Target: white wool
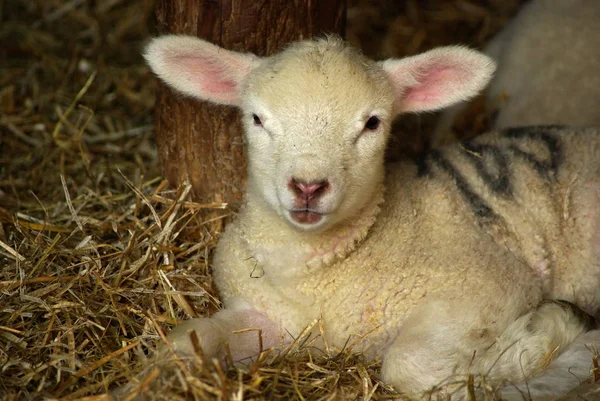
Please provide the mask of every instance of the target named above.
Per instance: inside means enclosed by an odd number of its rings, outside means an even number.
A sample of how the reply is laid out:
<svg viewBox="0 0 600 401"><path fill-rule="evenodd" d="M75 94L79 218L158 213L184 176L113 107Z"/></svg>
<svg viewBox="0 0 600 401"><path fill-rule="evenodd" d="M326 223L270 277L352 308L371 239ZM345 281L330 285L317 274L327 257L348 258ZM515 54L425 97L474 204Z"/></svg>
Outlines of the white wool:
<svg viewBox="0 0 600 401"><path fill-rule="evenodd" d="M147 53L150 64L167 83L197 98L241 107L248 148L248 188L243 209L221 236L214 262L214 276L226 309L213 318L192 321L171 336L175 349L185 354L190 348L187 330L196 330L209 355L218 356L223 343L228 342L235 358L244 358L258 350L251 337L239 339L230 332L247 327L261 327L266 343L272 346L295 337L316 318L322 319L327 344L341 349L350 340L369 357L383 357L383 379L415 397L451 376L488 372L495 383L531 378L544 369L548 354L562 349L589 326L569 304L541 303L544 299L564 299L594 313L600 305L600 265L596 249L600 233L599 197L600 141L597 129L524 129L488 134L469 144L453 146L417 162L407 161L384 169L384 153L393 116L402 111L434 110L474 95L487 83L494 68L489 58L469 49L453 47L438 49L408 59L372 62L336 38L300 42L267 59L221 50L199 39L171 37L155 39ZM528 350L526 364L521 357L523 350Z"/></svg>

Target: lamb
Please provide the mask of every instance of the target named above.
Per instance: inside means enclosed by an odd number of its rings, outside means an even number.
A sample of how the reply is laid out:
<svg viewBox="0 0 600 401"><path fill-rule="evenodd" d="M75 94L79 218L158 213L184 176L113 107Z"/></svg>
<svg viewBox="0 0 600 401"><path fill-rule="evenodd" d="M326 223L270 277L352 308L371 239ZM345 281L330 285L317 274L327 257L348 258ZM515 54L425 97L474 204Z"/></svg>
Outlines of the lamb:
<svg viewBox="0 0 600 401"><path fill-rule="evenodd" d="M384 154L392 118L400 113L436 110L473 96L490 80L495 65L486 55L461 47L443 47L412 57L373 62L336 37L296 42L277 54L266 58L229 51L193 37L165 36L153 40L144 54L154 72L177 91L204 100L241 108L248 149L248 180L244 208L221 236L214 260L214 275L225 309L208 318L189 320L169 334L174 350L182 356L194 353L188 332L195 331L207 357L221 357L226 342L236 361L257 355L259 348L255 332L232 334L236 329L261 328L264 348L289 342L315 319L322 319L326 344L342 348L350 339L368 358L383 357L382 378L415 399L450 377L476 373L487 374L494 383L521 382L543 372L550 358L562 353L549 370L569 375L562 367L574 365L585 377L591 365L591 356L580 351L584 343L600 342L600 332L586 313L595 314L600 306L600 261L597 244L600 239L600 136L597 128L526 127L491 133L433 152L417 161L407 160L384 168ZM573 384L542 383L540 397L567 391Z"/></svg>
<svg viewBox="0 0 600 401"><path fill-rule="evenodd" d="M498 63L497 71L485 93L486 110L493 114L492 128L499 129L514 126L549 124L574 125L600 125L600 26L600 2L593 0L568 0L564 1L533 0L522 9L513 21L492 40L484 52ZM442 144L454 137L453 126L467 105L461 103L443 113L433 138L435 144Z"/></svg>

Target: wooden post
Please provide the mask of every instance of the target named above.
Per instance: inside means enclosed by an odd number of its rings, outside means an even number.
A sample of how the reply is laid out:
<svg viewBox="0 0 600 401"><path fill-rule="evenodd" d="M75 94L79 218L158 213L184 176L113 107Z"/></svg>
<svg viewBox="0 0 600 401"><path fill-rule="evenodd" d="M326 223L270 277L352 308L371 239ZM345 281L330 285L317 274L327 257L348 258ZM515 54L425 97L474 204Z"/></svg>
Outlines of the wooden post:
<svg viewBox="0 0 600 401"><path fill-rule="evenodd" d="M246 164L245 147L237 111L230 108L215 106L175 94L161 82L158 88L155 119L157 147L162 165L163 174L174 187L187 178L191 181L194 199L201 203L228 202L234 209L239 206L245 187ZM159 33L194 35L231 50L252 52L260 56L270 55L289 42L326 33L343 34L345 26L345 0L302 0L298 1L280 0L264 1L226 0L158 0L156 12Z"/></svg>

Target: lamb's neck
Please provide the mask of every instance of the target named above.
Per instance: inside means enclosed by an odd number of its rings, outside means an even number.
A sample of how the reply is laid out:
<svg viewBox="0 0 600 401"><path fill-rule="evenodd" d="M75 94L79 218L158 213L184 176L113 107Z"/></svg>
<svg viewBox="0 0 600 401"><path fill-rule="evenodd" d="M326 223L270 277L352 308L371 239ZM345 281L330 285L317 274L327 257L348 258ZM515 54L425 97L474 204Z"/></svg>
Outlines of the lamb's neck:
<svg viewBox="0 0 600 401"><path fill-rule="evenodd" d="M381 185L372 198L359 212L357 216L349 218L324 232L316 233L298 231L285 222L283 218L267 207L264 201L248 196L244 210L242 234L247 246L247 250L259 270L270 277L287 277L313 273L333 264L337 261L348 256L366 236L369 230L374 223L383 201L383 185Z"/></svg>

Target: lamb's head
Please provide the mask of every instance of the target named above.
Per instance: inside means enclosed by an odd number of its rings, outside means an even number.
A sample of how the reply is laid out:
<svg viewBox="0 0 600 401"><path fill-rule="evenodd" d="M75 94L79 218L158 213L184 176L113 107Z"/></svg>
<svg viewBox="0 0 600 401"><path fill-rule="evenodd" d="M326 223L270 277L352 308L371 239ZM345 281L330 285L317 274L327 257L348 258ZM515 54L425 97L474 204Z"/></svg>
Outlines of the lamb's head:
<svg viewBox="0 0 600 401"><path fill-rule="evenodd" d="M279 54L264 58L228 51L196 38L177 36L167 36L153 40L147 49L145 56L154 72L171 86L183 93L216 103L236 106L241 109L248 148L248 196L266 204L295 228L306 231L322 231L340 222L354 217L379 195L384 173L384 152L392 120L398 113L435 110L475 95L488 81L494 69L492 60L481 54L461 47L441 48L413 57L375 62L368 59L339 39L332 37L292 44Z"/></svg>

